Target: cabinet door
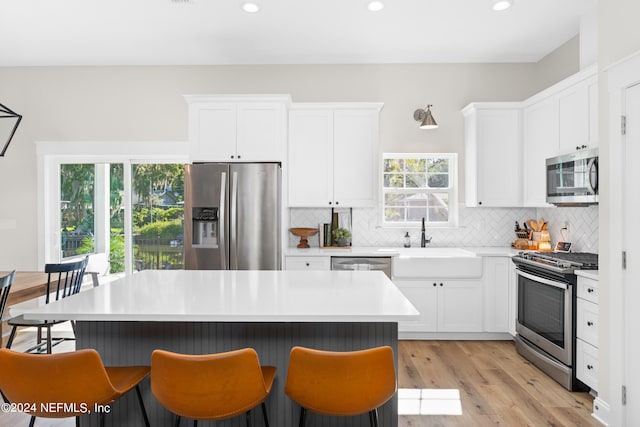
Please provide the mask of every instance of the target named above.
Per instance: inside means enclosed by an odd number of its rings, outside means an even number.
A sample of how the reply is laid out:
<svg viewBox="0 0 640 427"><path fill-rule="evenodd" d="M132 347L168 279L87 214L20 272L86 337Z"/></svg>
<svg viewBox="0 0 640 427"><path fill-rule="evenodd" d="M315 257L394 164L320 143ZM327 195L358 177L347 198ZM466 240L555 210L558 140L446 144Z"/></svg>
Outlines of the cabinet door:
<svg viewBox="0 0 640 427"><path fill-rule="evenodd" d="M513 265L510 258L506 257L484 257L483 264L484 310L484 331L489 332L509 332L509 285L511 265Z"/></svg>
<svg viewBox="0 0 640 427"><path fill-rule="evenodd" d="M433 282L415 281L398 281L394 280L394 282L407 299L411 302L420 313L419 320L401 321L398 322L398 328L399 332L435 332L437 327L437 287L433 285Z"/></svg>
<svg viewBox="0 0 640 427"><path fill-rule="evenodd" d="M209 104L199 104L191 106L189 112L190 157L192 161L229 161L235 159L236 151L236 137L237 133L236 124L236 105L231 103L213 103Z"/></svg>
<svg viewBox="0 0 640 427"><path fill-rule="evenodd" d="M378 145L378 110L335 110L333 120L333 183L334 201L337 206L360 207L375 207L376 196Z"/></svg>
<svg viewBox="0 0 640 427"><path fill-rule="evenodd" d="M581 298L577 298L576 333L577 337L590 344L598 348L599 313L599 305Z"/></svg>
<svg viewBox="0 0 640 427"><path fill-rule="evenodd" d="M282 161L285 138L285 129L284 106L280 104L264 103L252 103L250 104L239 104L237 112L238 116L237 155L236 159L243 161Z"/></svg>
<svg viewBox="0 0 640 427"><path fill-rule="evenodd" d="M546 159L558 154L558 122L557 101L553 96L524 109L524 148L523 152L524 188L524 205L534 207L550 207L546 202Z"/></svg>
<svg viewBox="0 0 640 427"><path fill-rule="evenodd" d="M476 169L477 201L477 206L490 207L509 207L522 206L522 188L520 155L521 139L520 112L516 110L483 110L478 112L477 123L476 155L477 161Z"/></svg>
<svg viewBox="0 0 640 427"><path fill-rule="evenodd" d="M559 153L569 153L589 144L589 95L586 83L580 83L572 87L561 92L558 97L559 131Z"/></svg>
<svg viewBox="0 0 640 427"><path fill-rule="evenodd" d="M599 115L598 96L598 77L593 78L588 80L588 93L589 101L588 99L589 107L589 141L587 145L591 148L598 147L599 137L598 133L599 131L599 123L598 119Z"/></svg>
<svg viewBox="0 0 640 427"><path fill-rule="evenodd" d="M437 321L437 330L440 332L481 332L483 328L482 324L483 320L482 285L480 281L468 280L470 281L437 281L438 294Z"/></svg>
<svg viewBox="0 0 640 427"><path fill-rule="evenodd" d="M333 117L330 110L301 110L289 112L289 195L288 202L291 207L333 207L333 186L332 163L333 154L332 139Z"/></svg>

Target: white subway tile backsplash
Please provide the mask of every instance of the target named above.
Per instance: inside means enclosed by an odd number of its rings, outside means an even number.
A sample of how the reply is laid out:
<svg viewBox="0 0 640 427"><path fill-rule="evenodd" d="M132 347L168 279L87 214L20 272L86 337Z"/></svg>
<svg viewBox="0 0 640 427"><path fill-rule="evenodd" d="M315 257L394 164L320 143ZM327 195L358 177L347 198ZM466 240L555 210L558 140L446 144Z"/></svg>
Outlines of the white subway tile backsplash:
<svg viewBox="0 0 640 427"><path fill-rule="evenodd" d="M543 218L548 222L552 243L567 239L574 243L573 251L598 252L598 205L589 207L535 208L469 208L461 206L459 212L459 226L455 228L428 228L426 235L432 237L431 246L448 247L493 246L508 246L515 240L514 227L515 221L523 222L528 219ZM420 245L420 228L383 228L379 226L379 208L354 208L352 221L352 245L357 246L384 247L402 247L404 234L409 231L412 246L416 247ZM290 227L316 227L322 223L329 223L331 219L331 210L322 208L290 208ZM309 244L314 247L319 246L318 235L309 238ZM299 239L290 234L288 244L293 247L298 244ZM561 231L565 224L569 223L569 232L562 236ZM339 209L342 218L347 218L348 209Z"/></svg>

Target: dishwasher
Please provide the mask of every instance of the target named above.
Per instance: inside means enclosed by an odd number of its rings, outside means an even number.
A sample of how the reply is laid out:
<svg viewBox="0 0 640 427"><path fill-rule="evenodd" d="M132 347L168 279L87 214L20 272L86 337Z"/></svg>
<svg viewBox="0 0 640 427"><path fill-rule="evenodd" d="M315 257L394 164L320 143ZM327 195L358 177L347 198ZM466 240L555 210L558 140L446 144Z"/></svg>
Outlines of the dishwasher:
<svg viewBox="0 0 640 427"><path fill-rule="evenodd" d="M331 270L347 270L352 271L356 270L369 271L382 271L386 274L388 278L391 278L391 257L353 257L331 256Z"/></svg>

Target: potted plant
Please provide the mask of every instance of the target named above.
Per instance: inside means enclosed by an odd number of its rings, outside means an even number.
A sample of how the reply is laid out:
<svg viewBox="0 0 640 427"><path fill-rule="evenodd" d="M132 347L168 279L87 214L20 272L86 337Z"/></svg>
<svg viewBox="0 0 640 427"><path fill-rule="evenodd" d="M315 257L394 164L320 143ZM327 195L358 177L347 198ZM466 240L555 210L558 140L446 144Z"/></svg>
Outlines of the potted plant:
<svg viewBox="0 0 640 427"><path fill-rule="evenodd" d="M339 246L346 246L349 244L349 240L351 237L351 233L348 229L344 228L338 228L334 230L333 229L333 234L334 238L338 245Z"/></svg>

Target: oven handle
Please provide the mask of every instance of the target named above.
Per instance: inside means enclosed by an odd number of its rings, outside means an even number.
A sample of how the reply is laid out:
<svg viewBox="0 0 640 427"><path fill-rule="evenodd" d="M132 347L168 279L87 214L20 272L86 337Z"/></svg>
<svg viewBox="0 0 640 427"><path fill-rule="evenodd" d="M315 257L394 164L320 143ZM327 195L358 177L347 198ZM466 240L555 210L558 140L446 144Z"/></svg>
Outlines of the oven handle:
<svg viewBox="0 0 640 427"><path fill-rule="evenodd" d="M521 271L522 270L516 270L516 273L521 276L530 280L566 290L568 289L569 285L566 283L555 281L550 280L545 278Z"/></svg>

